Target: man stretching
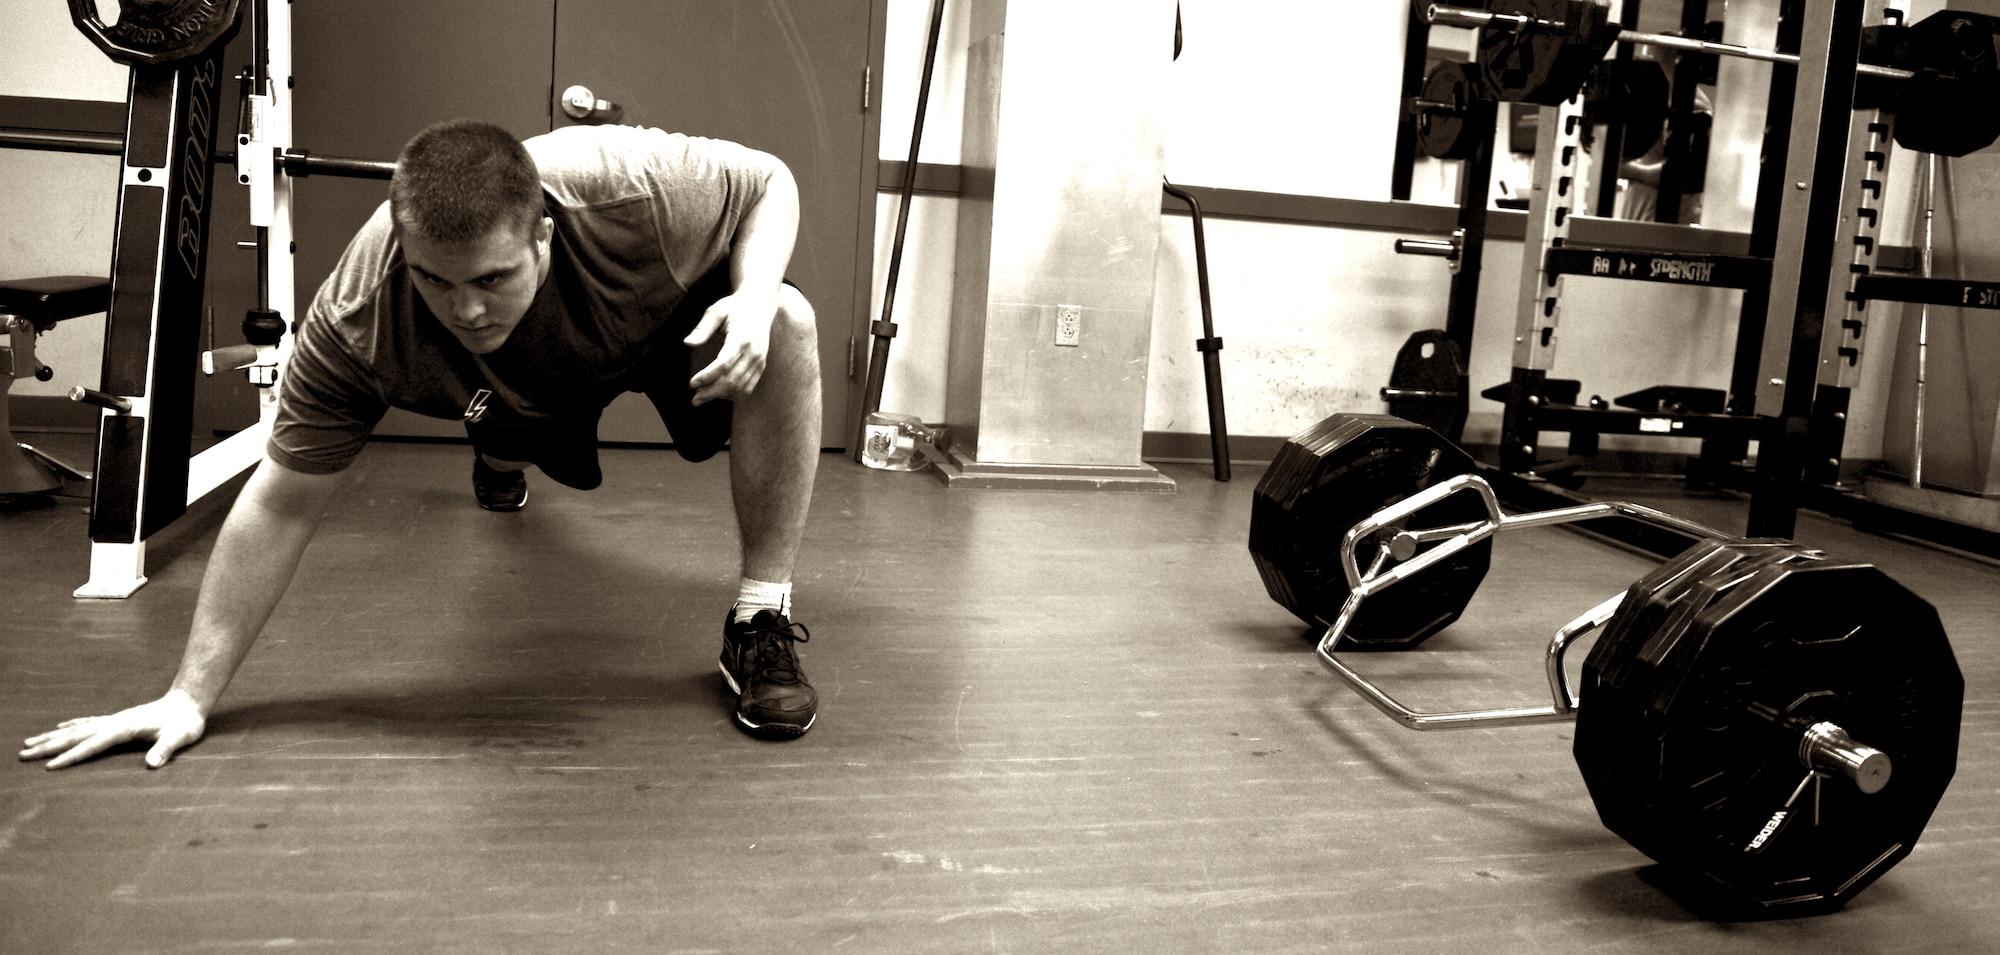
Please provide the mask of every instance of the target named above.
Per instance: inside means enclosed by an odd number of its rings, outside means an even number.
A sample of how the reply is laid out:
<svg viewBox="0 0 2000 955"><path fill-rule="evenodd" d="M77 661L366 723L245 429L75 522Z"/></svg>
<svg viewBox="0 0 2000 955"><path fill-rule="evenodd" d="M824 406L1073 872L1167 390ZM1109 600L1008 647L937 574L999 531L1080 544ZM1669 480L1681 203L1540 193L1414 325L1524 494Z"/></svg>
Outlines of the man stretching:
<svg viewBox="0 0 2000 955"><path fill-rule="evenodd" d="M153 740L145 762L157 768L204 733L205 721L289 583L346 469L390 406L464 422L475 449L473 485L481 506L506 512L526 504L526 465L571 488L590 489L601 483L595 430L603 408L624 391L644 392L657 408L681 456L700 462L726 446L741 546L740 595L724 621L721 666L741 729L765 739L794 739L814 725L817 698L794 655L808 631L790 620L791 582L817 463L821 409L814 312L784 278L799 224L797 185L776 157L735 144L631 127L571 127L520 143L499 126L459 120L430 127L404 147L385 203L357 234L297 329L266 454L230 510L208 564L180 669L164 697L109 715L77 719L27 740L20 756L61 768L133 740Z"/></svg>

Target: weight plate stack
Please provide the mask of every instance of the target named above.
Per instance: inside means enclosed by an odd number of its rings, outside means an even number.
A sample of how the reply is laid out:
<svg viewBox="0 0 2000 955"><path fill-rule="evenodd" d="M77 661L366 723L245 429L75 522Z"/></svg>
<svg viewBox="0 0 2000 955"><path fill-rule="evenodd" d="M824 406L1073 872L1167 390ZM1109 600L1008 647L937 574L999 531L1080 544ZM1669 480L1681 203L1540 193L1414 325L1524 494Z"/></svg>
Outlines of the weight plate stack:
<svg viewBox="0 0 2000 955"><path fill-rule="evenodd" d="M1559 106L1584 87L1596 66L1616 42L1620 26L1608 20L1608 5L1590 0L1489 0L1486 6L1493 13L1516 14L1561 25L1555 30L1532 29L1517 33L1505 30L1482 30L1479 35L1478 58L1486 99Z"/></svg>
<svg viewBox="0 0 2000 955"><path fill-rule="evenodd" d="M1623 684L1639 664L1641 652L1658 653L1658 649L1684 632L1692 613L1701 607L1687 599L1702 583L1756 556L1779 552L1786 556L1803 556L1806 549L1791 542L1774 539L1740 540L1722 538L1700 541L1633 584L1611 619L1607 622L1590 655L1589 663L1608 682Z"/></svg>
<svg viewBox="0 0 2000 955"><path fill-rule="evenodd" d="M1350 529L1380 510L1423 489L1476 468L1469 455L1426 427L1389 415L1333 415L1286 442L1255 489L1248 546L1271 598L1308 623L1323 627L1336 619L1351 592L1340 557L1341 540ZM1367 598L1350 624L1342 649L1399 649L1414 646L1456 620L1470 601L1491 563L1492 541L1489 537L1430 569ZM1413 514L1407 525L1424 528L1479 521L1489 517L1479 497L1459 493ZM1357 543L1357 559L1364 571L1378 549L1376 541Z"/></svg>
<svg viewBox="0 0 2000 955"><path fill-rule="evenodd" d="M1705 542L1636 584L1584 663L1574 754L1604 825L1665 866L1695 875L1729 911L1787 917L1836 910L1911 851L1955 771L1964 682L1938 616L1929 604L1872 566L1841 563L1783 541ZM1812 742L1829 726L1879 755L1889 774L1874 792L1821 759Z"/></svg>

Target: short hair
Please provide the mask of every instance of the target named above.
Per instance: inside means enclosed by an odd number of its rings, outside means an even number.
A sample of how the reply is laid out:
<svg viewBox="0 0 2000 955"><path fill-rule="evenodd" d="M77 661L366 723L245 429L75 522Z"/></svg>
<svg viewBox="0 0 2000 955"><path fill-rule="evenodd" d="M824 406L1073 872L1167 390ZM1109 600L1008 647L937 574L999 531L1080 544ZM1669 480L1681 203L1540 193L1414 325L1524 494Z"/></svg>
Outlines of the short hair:
<svg viewBox="0 0 2000 955"><path fill-rule="evenodd" d="M407 229L439 244L478 241L502 223L526 230L543 213L544 202L538 170L531 155L509 131L490 123L460 119L436 123L417 134L401 151L389 189L392 219L398 229Z"/></svg>

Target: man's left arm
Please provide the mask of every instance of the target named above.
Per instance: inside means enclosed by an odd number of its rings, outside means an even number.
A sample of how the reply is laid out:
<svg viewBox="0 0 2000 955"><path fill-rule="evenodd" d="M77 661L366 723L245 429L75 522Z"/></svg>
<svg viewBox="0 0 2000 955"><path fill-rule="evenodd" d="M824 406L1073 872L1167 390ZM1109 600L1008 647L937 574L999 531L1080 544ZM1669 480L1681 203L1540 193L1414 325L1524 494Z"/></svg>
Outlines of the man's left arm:
<svg viewBox="0 0 2000 955"><path fill-rule="evenodd" d="M799 221L799 197L795 179L783 162L771 157L771 170L762 194L744 213L732 243L729 263L733 292L710 307L685 341L692 346L702 345L719 333L723 336L718 356L691 378L695 405L752 392L761 378L769 350L770 332L778 304L778 294L795 244Z"/></svg>

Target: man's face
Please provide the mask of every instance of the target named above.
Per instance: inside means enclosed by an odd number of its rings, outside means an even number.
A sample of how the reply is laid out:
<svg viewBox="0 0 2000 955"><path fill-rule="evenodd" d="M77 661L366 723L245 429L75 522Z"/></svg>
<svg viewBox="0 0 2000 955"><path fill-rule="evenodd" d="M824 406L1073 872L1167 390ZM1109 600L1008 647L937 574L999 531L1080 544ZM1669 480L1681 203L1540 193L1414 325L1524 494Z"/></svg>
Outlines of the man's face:
<svg viewBox="0 0 2000 955"><path fill-rule="evenodd" d="M400 239L413 284L431 311L472 354L487 354L502 346L522 319L548 271L553 222L545 216L526 229L503 223L481 239L462 244L440 244L406 231Z"/></svg>

